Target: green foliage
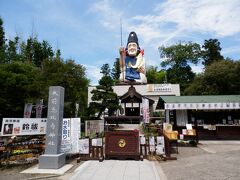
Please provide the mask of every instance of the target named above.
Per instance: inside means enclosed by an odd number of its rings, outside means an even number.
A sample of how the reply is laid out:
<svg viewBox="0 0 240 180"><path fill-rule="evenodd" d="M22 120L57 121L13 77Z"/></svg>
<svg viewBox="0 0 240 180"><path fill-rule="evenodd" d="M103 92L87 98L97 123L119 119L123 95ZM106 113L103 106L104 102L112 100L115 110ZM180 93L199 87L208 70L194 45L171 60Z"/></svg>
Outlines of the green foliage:
<svg viewBox="0 0 240 180"><path fill-rule="evenodd" d="M15 39L13 41L11 40L8 41L8 45L7 47L5 61L8 63L20 61L21 56L22 55L18 54L17 50L18 52L19 41L19 37L15 37Z"/></svg>
<svg viewBox="0 0 240 180"><path fill-rule="evenodd" d="M6 47L5 42L6 41L5 38L5 34L3 26L3 22L0 16L0 64L5 62L5 51Z"/></svg>
<svg viewBox="0 0 240 180"><path fill-rule="evenodd" d="M191 63L196 64L200 61L201 55L201 49L199 44L190 42L186 44L181 44L181 43L167 47L162 46L159 49L162 58L166 59L160 64L164 67L168 67L167 72L167 79L169 83L175 83L180 84L180 89L182 94L186 88L190 85L193 80L195 76L195 74L193 73L191 68L188 63Z"/></svg>
<svg viewBox="0 0 240 180"><path fill-rule="evenodd" d="M26 44L24 43L21 44L21 55L23 58L25 62L31 63L38 67L41 67L42 63L44 60L45 59L52 58L54 54L52 48L47 41L42 41L42 43L38 41L36 37L34 38L31 37L27 39L27 43Z"/></svg>
<svg viewBox="0 0 240 180"><path fill-rule="evenodd" d="M191 84L195 76L195 73L193 73L191 67L189 65L183 66L174 65L173 67L168 69L167 72L167 79L169 83L176 84L180 84L180 89L182 94L183 94L185 89Z"/></svg>
<svg viewBox="0 0 240 180"><path fill-rule="evenodd" d="M79 115L83 115L87 106L87 87L89 83L85 73L86 69L81 65L75 64L73 60L64 61L61 57L61 53L59 49L56 51L55 56L50 44L46 41L39 42L37 38L29 37L26 42L23 41L19 44L19 38L15 36L14 40L5 41L5 34L3 28L3 22L0 17L0 81L1 84L0 89L0 117L22 117L24 105L26 103L36 103L38 99L43 99L47 104L48 100L48 96L49 86L61 86L65 88L65 102L64 117L75 117L75 103L79 104Z"/></svg>
<svg viewBox="0 0 240 180"><path fill-rule="evenodd" d="M5 33L3 27L3 21L1 17L0 18L0 47L2 47L5 43Z"/></svg>
<svg viewBox="0 0 240 180"><path fill-rule="evenodd" d="M151 83L154 84L164 83L166 74L166 71L164 70L159 71L157 70L157 66L149 66L151 67L147 67L146 74L147 80L150 85Z"/></svg>
<svg viewBox="0 0 240 180"><path fill-rule="evenodd" d="M224 59L222 55L221 56L221 51L220 42L216 39L209 39L204 41L204 45L202 47L205 49L202 51L203 57L203 61L204 59L203 63L206 67L207 66L211 64L215 61L223 60Z"/></svg>
<svg viewBox="0 0 240 180"><path fill-rule="evenodd" d="M30 65L16 62L14 62L10 64L4 64L0 65L0 85L1 83L0 90L0 114L4 117L22 117L23 115L23 108L25 103L28 102L33 102L34 99L38 98L40 94L36 91L35 90L36 86L35 88L36 83L34 82L37 77L39 73L39 71L37 68Z"/></svg>
<svg viewBox="0 0 240 180"><path fill-rule="evenodd" d="M75 64L73 60L69 60L65 62L62 61L55 58L51 60L44 60L42 67L41 75L38 83L40 88L41 94L44 99L47 99L48 92L49 90L49 86L61 86L65 88L65 106L64 113L66 117L74 117L75 113L75 104L78 103L81 116L84 112L87 105L87 87L90 81L86 78L85 69L82 65L79 65Z"/></svg>
<svg viewBox="0 0 240 180"><path fill-rule="evenodd" d="M104 111L107 109L108 109L108 114L109 116L113 115L114 111L115 111L120 108L118 100L117 94L113 92L113 88L112 87L114 84L114 80L111 78L110 73L110 69L108 64L104 64L101 68L101 72L103 75L103 77L99 80L99 84L91 93L93 94L92 99L93 103L92 101L89 105L89 115L93 115L96 113L98 113L97 118L99 119Z"/></svg>
<svg viewBox="0 0 240 180"><path fill-rule="evenodd" d="M159 49L161 56L161 58L165 58L166 60L161 63L161 64L163 67L176 65L181 66L187 66L185 65L189 62L195 64L196 64L199 62L201 55L201 49L199 44L190 42L189 43L183 44L181 43L167 47L161 46Z"/></svg>
<svg viewBox="0 0 240 180"><path fill-rule="evenodd" d="M111 74L113 79L115 83L118 83L119 81L121 71L120 66L120 62L119 58L116 58L116 61L114 63Z"/></svg>
<svg viewBox="0 0 240 180"><path fill-rule="evenodd" d="M211 65L207 66L204 73L196 77L191 85L186 89L185 93L189 95L220 95L239 94L240 92L240 83L239 79L240 75L240 62L238 61L226 60L222 60L220 61L216 61L211 64Z"/></svg>

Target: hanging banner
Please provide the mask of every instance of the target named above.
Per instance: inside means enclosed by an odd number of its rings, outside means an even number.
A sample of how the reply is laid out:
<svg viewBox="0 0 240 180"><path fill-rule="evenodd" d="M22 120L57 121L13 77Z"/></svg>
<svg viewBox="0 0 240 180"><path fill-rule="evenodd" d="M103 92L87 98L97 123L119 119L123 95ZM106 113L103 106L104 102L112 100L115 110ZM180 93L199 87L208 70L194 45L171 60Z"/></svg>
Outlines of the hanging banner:
<svg viewBox="0 0 240 180"><path fill-rule="evenodd" d="M24 118L30 118L31 116L32 108L32 104L31 103L27 103L26 105L25 103L24 112Z"/></svg>
<svg viewBox="0 0 240 180"><path fill-rule="evenodd" d="M42 110L43 106L41 103L37 103L39 104L36 104L36 118L41 118L42 114Z"/></svg>
<svg viewBox="0 0 240 180"><path fill-rule="evenodd" d="M142 103L143 113L143 117L144 123L149 123L149 118L150 120L149 115L149 100L145 98L142 98Z"/></svg>

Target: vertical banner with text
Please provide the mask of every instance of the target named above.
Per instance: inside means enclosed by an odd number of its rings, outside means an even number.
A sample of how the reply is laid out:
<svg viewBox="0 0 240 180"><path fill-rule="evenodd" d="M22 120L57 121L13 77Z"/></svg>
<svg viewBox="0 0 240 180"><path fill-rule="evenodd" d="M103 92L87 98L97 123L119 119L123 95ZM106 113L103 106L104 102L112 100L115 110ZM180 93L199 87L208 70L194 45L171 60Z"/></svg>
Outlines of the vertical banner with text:
<svg viewBox="0 0 240 180"><path fill-rule="evenodd" d="M24 109L24 118L30 118L31 116L32 107L32 103L26 103Z"/></svg>
<svg viewBox="0 0 240 180"><path fill-rule="evenodd" d="M142 98L142 103L143 113L143 117L144 123L149 123L149 100L145 98Z"/></svg>

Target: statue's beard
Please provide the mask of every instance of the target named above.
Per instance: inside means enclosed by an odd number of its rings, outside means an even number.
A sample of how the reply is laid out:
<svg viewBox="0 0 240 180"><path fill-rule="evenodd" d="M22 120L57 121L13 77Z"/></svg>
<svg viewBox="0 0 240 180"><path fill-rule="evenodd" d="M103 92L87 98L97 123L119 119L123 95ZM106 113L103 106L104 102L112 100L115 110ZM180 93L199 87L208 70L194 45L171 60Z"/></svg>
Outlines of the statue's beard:
<svg viewBox="0 0 240 180"><path fill-rule="evenodd" d="M137 50L129 50L128 52L129 56L136 56L137 54Z"/></svg>

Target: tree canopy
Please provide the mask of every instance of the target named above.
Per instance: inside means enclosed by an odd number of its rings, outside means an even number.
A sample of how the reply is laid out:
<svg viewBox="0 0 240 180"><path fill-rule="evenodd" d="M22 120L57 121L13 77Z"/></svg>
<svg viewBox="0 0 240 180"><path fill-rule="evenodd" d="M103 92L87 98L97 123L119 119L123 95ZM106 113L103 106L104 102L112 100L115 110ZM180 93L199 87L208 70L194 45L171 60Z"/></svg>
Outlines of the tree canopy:
<svg viewBox="0 0 240 180"><path fill-rule="evenodd" d="M240 92L240 83L239 79L240 75L240 63L239 61L227 60L223 60L221 61L216 61L214 62L210 65L206 67L205 72L199 75L195 78L193 82L185 91L186 94L191 95L224 95L239 94Z"/></svg>
<svg viewBox="0 0 240 180"><path fill-rule="evenodd" d="M174 83L180 84L180 89L182 93L184 92L185 88L189 86L193 80L195 76L189 64L190 63L196 64L200 61L201 55L201 49L199 44L190 42L184 44L180 42L180 43L167 47L161 46L159 49L161 57L165 61L162 61L161 66L168 69L166 70L167 74L167 81L170 83L176 84Z"/></svg>
<svg viewBox="0 0 240 180"><path fill-rule="evenodd" d="M146 75L148 83L151 84L157 84L164 83L166 79L165 76L166 78L166 71L164 70L159 71L157 70L157 66L151 66L147 67L146 71Z"/></svg>
<svg viewBox="0 0 240 180"><path fill-rule="evenodd" d="M221 51L220 42L216 39L209 39L204 41L204 45L201 47L205 50L202 51L203 63L206 67L207 66L214 62L215 61L223 60L224 59L222 55L221 56Z"/></svg>
<svg viewBox="0 0 240 180"><path fill-rule="evenodd" d="M97 118L99 119L104 111L106 110L108 111L108 115L113 115L114 111L115 111L120 108L117 95L113 90L112 86L114 85L114 81L111 76L110 73L110 69L108 64L104 64L101 68L101 72L103 75L101 79L99 80L99 84L91 93L93 94L92 99L93 103L92 101L89 105L89 113L93 116L96 114L94 113L98 113Z"/></svg>
<svg viewBox="0 0 240 180"><path fill-rule="evenodd" d="M51 45L44 39L41 43L36 37L29 37L26 41L22 40L17 36L12 40L6 40L2 20L0 17L0 84L1 82L0 91L0 117L23 117L24 103L31 103L35 104L39 99L43 99L46 107L48 100L48 96L49 86L61 86L65 88L65 100L64 117L75 117L75 106L78 102L80 109L79 115L84 114L87 107L87 88L89 84L89 79L86 78L85 68L81 65L75 63L74 60L62 60L60 49L54 51Z"/></svg>

